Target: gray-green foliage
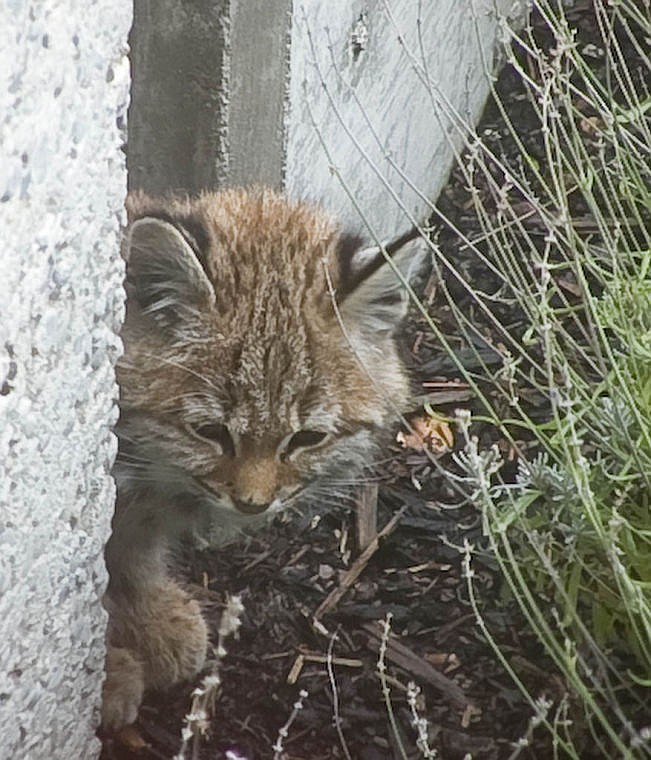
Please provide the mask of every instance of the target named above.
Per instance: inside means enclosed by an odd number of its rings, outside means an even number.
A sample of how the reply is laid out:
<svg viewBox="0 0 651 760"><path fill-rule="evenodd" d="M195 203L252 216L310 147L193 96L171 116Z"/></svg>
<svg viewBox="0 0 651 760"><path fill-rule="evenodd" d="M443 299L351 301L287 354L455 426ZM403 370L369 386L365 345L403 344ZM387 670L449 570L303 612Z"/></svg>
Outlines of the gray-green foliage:
<svg viewBox="0 0 651 760"><path fill-rule="evenodd" d="M648 8L640 2L593 3L601 62L594 67L594 52L580 43L561 5L540 0L534 4L552 42L543 48L529 26L517 33L504 30L507 61L520 75L532 111L539 123L543 159L533 156L498 100L511 143L517 146L517 160L500 158L482 138L471 136L460 160L481 234L467 246L485 261L500 287L492 292L475 289L476 313L486 320L494 348L503 358L502 370L492 374L494 387L482 392L487 419L497 426L520 460L516 482L501 481L497 450L481 452L465 419L466 451L457 458L471 495L483 511L485 529L508 585L548 654L563 676L575 708L571 723L542 719L553 734L555 751L579 758L584 737L596 730L604 756L638 757L649 749L650 732L640 690L651 684L651 201L651 97L647 89L651 67L645 43L651 36ZM470 345L476 345L477 327L450 298L450 307ZM503 326L492 315L500 302L520 314L521 330ZM466 373L466 379L475 386L477 375Z"/></svg>

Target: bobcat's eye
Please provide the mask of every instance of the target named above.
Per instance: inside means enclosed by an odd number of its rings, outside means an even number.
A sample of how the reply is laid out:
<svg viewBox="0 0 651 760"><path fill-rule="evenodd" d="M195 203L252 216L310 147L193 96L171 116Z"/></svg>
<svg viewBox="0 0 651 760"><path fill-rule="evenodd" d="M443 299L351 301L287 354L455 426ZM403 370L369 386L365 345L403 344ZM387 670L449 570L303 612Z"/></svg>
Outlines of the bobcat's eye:
<svg viewBox="0 0 651 760"><path fill-rule="evenodd" d="M308 430L302 430L293 434L287 441L284 447L284 456L289 456L301 449L309 449L315 447L324 442L328 436L327 432Z"/></svg>
<svg viewBox="0 0 651 760"><path fill-rule="evenodd" d="M213 441L219 444L225 456L233 457L235 453L235 449L233 440L228 429L225 425L217 423L210 423L191 426L194 433L198 436L207 440Z"/></svg>

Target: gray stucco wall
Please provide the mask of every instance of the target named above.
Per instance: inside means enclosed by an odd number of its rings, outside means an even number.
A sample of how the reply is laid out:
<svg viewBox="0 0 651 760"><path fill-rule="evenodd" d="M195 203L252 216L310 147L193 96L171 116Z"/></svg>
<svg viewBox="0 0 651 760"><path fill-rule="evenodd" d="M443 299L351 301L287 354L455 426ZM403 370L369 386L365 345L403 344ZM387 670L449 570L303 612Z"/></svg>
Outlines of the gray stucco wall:
<svg viewBox="0 0 651 760"><path fill-rule="evenodd" d="M0 757L27 760L67 758L89 760L99 753L95 732L103 668L105 616L99 601L106 582L103 553L113 510L113 485L108 473L117 447L108 427L116 415L116 391L113 368L120 346L116 333L122 314L121 265L118 240L127 180L117 119L124 117L129 78L126 41L131 19L130 0L96 0L81 4L72 0L6 0L0 7L0 334Z"/></svg>
<svg viewBox="0 0 651 760"><path fill-rule="evenodd" d="M364 232L364 223L342 184L342 179L378 237L390 237L411 227L410 214L421 220L429 207L425 198L436 198L448 174L459 137L452 125L458 114L469 126L476 122L488 93L488 82L480 54L481 45L491 66L500 15L520 15L528 0L327 0L269 0L265 3L225 0L210 4L210 12L200 10L208 0L138 0L133 35L134 99L130 114L129 161L131 185L156 193L261 183L286 190L291 196L317 201L333 211L346 226ZM407 207L403 212L394 195Z"/></svg>
<svg viewBox="0 0 651 760"><path fill-rule="evenodd" d="M392 237L424 219L429 207L421 194L434 201L444 185L453 160L453 147L462 143L459 125L465 132L476 124L490 89L485 67L493 68L499 17L520 16L526 4L517 0L438 0L429 3L412 0L330 0L326 3L297 1L294 5L288 103L285 185L290 196L315 200L329 208L348 227L368 233L362 216L379 238Z"/></svg>

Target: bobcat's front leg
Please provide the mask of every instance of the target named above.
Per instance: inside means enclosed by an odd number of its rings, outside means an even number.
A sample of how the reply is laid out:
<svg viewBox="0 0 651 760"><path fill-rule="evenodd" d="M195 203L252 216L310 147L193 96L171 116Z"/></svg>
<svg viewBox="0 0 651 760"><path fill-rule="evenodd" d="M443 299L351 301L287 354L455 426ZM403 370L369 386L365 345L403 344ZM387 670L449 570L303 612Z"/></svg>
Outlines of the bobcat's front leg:
<svg viewBox="0 0 651 760"><path fill-rule="evenodd" d="M165 689L180 681L191 678L201 670L204 664L208 639L207 628L198 605L168 574L168 544L179 531L171 519L175 513L168 508L162 508L160 501L141 498L128 501L118 498L112 533L106 548L106 558L110 581L104 601L109 617L107 641L106 678L103 692L102 724L105 729L116 730L134 721L146 690Z"/></svg>
<svg viewBox="0 0 651 760"><path fill-rule="evenodd" d="M105 603L110 615L107 660L107 675L103 694L102 723L105 728L115 730L134 721L145 691L151 689L165 689L176 683L194 677L204 666L208 638L207 629L198 604L170 579L161 579L140 589L132 596L108 595Z"/></svg>

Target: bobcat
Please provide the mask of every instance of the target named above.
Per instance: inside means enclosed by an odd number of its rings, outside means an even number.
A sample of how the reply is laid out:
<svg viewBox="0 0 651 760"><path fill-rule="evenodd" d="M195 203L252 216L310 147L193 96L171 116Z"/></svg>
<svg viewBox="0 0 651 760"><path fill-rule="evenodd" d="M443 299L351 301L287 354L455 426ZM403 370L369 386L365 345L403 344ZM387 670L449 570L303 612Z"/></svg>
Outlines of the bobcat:
<svg viewBox="0 0 651 760"><path fill-rule="evenodd" d="M316 500L327 491L329 478L351 477L365 466L382 429L407 404L408 378L395 346L394 333L407 308L404 287L378 248L362 249L359 239L343 234L324 212L304 204L294 204L268 189L206 193L194 199L153 199L141 194L130 195L127 206L130 226L125 241L127 308L123 332L124 354L117 368L120 387L119 453L115 469L118 498L112 534L105 553L111 581L104 601L109 613L107 669L102 712L103 727L114 730L135 721L145 689L158 689L195 675L203 667L208 632L198 605L170 576L167 562L176 542L187 532L216 532L221 540L293 503ZM422 260L422 241L404 238L387 248L400 272L409 277Z"/></svg>

